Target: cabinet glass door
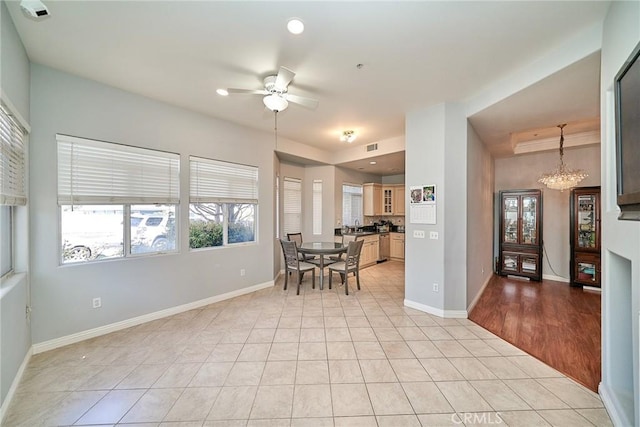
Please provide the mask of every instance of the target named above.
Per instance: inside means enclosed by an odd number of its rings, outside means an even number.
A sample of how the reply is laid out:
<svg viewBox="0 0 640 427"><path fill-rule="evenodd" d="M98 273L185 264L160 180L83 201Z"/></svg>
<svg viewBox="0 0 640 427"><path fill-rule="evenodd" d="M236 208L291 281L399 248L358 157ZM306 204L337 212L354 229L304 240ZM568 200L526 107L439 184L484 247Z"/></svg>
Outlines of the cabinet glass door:
<svg viewBox="0 0 640 427"><path fill-rule="evenodd" d="M523 255L521 259L521 268L523 273L534 274L538 273L537 272L538 257L532 255L531 256L525 255Z"/></svg>
<svg viewBox="0 0 640 427"><path fill-rule="evenodd" d="M595 249L598 242L596 240L596 199L595 195L579 195L577 202L577 220L576 247L582 249Z"/></svg>
<svg viewBox="0 0 640 427"><path fill-rule="evenodd" d="M503 212L504 224L504 231L503 241L506 243L518 243L518 197L505 197L504 200Z"/></svg>
<svg viewBox="0 0 640 427"><path fill-rule="evenodd" d="M504 253L503 256L503 261L502 270L504 271L508 271L517 272L518 270L518 255L516 254L512 254Z"/></svg>
<svg viewBox="0 0 640 427"><path fill-rule="evenodd" d="M521 243L535 245L537 244L537 198L534 196L522 196L522 226L521 233L522 239Z"/></svg>

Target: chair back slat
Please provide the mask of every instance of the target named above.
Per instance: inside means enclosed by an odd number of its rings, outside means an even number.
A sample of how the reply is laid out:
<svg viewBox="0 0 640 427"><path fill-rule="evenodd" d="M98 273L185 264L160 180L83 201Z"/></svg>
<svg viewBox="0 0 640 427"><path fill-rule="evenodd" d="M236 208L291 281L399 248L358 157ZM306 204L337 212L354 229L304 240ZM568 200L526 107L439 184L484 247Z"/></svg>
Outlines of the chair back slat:
<svg viewBox="0 0 640 427"><path fill-rule="evenodd" d="M345 261L347 269L356 268L359 264L360 255L361 251L364 241L362 240L356 240L348 243L347 251L346 255L346 259Z"/></svg>
<svg viewBox="0 0 640 427"><path fill-rule="evenodd" d="M343 235L342 237L343 245L347 245L350 242L355 241L357 240L357 236L353 235Z"/></svg>
<svg viewBox="0 0 640 427"><path fill-rule="evenodd" d="M283 251L285 262L288 268L298 269L298 263L299 261L298 256L297 245L295 241L290 241L280 240Z"/></svg>

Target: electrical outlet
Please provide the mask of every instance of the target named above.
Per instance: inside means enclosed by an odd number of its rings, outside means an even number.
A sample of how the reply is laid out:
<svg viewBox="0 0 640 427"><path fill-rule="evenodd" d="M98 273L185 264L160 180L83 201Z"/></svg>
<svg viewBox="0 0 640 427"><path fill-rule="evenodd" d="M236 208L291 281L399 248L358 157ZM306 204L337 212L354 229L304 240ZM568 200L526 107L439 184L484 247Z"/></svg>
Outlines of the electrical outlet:
<svg viewBox="0 0 640 427"><path fill-rule="evenodd" d="M437 283L433 283L433 291L435 292L439 292L439 285Z"/></svg>
<svg viewBox="0 0 640 427"><path fill-rule="evenodd" d="M245 276L245 269L241 269L240 272L240 276Z"/></svg>
<svg viewBox="0 0 640 427"><path fill-rule="evenodd" d="M439 237L438 232L432 231L430 233L430 239L432 239L437 240Z"/></svg>
<svg viewBox="0 0 640 427"><path fill-rule="evenodd" d="M92 306L94 309L99 308L101 308L102 304L101 303L101 298L97 297L99 298L93 298L92 302Z"/></svg>
<svg viewBox="0 0 640 427"><path fill-rule="evenodd" d="M413 237L416 238L420 238L424 239L425 237L425 232L422 230L414 230L413 233Z"/></svg>

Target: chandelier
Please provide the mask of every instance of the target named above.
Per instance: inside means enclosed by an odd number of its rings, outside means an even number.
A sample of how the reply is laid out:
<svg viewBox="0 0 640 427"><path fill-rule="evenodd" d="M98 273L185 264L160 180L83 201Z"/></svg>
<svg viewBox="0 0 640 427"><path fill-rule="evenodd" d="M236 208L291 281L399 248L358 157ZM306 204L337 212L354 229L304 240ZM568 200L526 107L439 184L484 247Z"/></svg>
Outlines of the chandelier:
<svg viewBox="0 0 640 427"><path fill-rule="evenodd" d="M588 176L588 174L582 170L574 170L567 168L563 161L563 146L564 140L563 129L567 124L558 125L561 131L559 154L560 152L560 162L557 168L553 171L542 175L537 181L547 186L548 188L563 191L572 188L578 185L578 183Z"/></svg>

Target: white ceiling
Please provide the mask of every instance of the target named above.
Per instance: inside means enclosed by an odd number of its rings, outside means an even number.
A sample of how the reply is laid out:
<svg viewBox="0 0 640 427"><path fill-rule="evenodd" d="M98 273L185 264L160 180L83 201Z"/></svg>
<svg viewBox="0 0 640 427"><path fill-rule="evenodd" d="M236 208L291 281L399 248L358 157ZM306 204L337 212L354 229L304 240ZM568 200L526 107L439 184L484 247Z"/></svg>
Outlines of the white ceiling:
<svg viewBox="0 0 640 427"><path fill-rule="evenodd" d="M31 61L45 65L192 110L265 131L273 130L273 115L265 110L260 96L246 95L222 97L215 94L217 87L262 89L262 79L284 65L297 73L288 92L320 100L319 107L314 112L293 104L278 116L278 133L284 137L329 151L338 151L346 147L338 138L342 130L353 129L360 135L354 145L363 145L404 134L404 113L416 108L468 99L495 81L509 75L577 33L603 21L609 2L589 1L536 1L490 2L477 1L377 2L107 1L45 1L52 15L39 21L27 18L20 10L18 1L8 1L8 7ZM598 117L599 58L597 54L584 59L529 88L471 117L471 124L495 155L504 156L510 133L555 125L562 122ZM290 35L286 29L287 19L294 16L303 19L307 30L301 35Z"/></svg>

